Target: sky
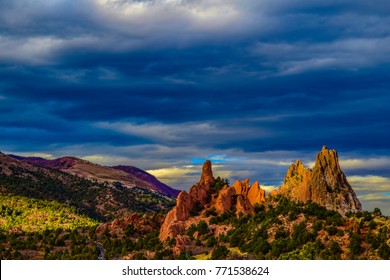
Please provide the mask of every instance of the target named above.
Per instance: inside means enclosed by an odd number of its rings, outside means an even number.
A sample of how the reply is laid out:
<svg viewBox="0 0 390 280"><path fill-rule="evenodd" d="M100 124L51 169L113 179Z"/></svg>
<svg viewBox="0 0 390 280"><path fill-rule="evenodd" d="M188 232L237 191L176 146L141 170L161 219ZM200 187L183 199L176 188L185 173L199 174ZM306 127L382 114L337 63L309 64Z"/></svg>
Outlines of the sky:
<svg viewBox="0 0 390 280"><path fill-rule="evenodd" d="M0 1L0 152L52 158L68 155L76 156L104 165L133 165L148 171L172 187L186 190L199 180L201 165L207 158L213 162L214 174L231 180L249 178L252 183L256 180L268 191L280 186L290 164L299 158L309 167L313 166L316 154L325 145L338 151L341 166L366 211L381 208L383 213L390 215L390 1L337 0L319 1L297 0L71 0Z"/></svg>

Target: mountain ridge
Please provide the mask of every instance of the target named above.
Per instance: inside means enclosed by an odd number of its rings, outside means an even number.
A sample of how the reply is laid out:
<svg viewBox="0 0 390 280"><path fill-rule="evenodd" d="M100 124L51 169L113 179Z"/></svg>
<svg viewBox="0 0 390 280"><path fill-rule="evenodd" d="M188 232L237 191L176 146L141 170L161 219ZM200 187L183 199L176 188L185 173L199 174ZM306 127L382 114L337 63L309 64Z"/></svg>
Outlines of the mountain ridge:
<svg viewBox="0 0 390 280"><path fill-rule="evenodd" d="M57 163L35 158L33 159L34 163L38 161L42 164L36 165L0 153L0 194L11 195L18 195L26 197L55 201L74 206L82 212L98 220L107 221L115 218L129 212L165 212L173 206L174 200L173 196L162 194L152 189L142 188L137 186L129 187L123 186L120 182L113 180L110 182L105 181L100 182L66 172L67 168L74 167L75 160L76 161L93 165L85 161L74 158L61 158ZM58 169L43 166L42 162L51 166L59 163L63 168ZM115 171L124 173L123 171L115 170Z"/></svg>
<svg viewBox="0 0 390 280"><path fill-rule="evenodd" d="M8 155L11 157L20 161L29 163L36 166L47 168L55 169L86 179L102 183L105 182L114 183L118 182L122 185L129 188L138 187L158 192L162 194L171 196L176 198L180 191L172 188L161 182L157 178L143 170L132 166L102 166L76 157L70 156L61 157L56 159L46 159L39 157L25 157L14 155Z"/></svg>

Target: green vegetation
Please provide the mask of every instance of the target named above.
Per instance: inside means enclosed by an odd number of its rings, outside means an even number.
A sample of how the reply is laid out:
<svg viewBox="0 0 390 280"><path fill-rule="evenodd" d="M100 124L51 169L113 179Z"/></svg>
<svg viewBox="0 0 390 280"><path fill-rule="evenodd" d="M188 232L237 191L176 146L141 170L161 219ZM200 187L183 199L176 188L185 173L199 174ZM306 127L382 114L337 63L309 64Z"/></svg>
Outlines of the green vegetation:
<svg viewBox="0 0 390 280"><path fill-rule="evenodd" d="M191 226L188 233L192 236L194 232L198 231L198 238L204 246L214 248L211 258L220 258L220 251L227 252L221 246L228 248L237 248L241 256L233 255L232 250L228 250L227 254L224 258L273 259L295 259L299 260L310 259L389 259L390 255L389 239L388 232L390 225L388 218L381 216L379 208L373 212L350 213L344 218L336 211L329 210L313 202L305 203L297 203L279 195L262 205L255 207L256 215L237 216L233 213L229 212L219 216L211 216L208 223L214 226L228 226L232 228L224 235L215 236L212 232L199 231L200 224ZM202 229L207 227L202 220Z"/></svg>
<svg viewBox="0 0 390 280"><path fill-rule="evenodd" d="M75 207L53 202L37 199L18 196L8 196L0 195L0 245L2 248L0 255L1 259L97 259L96 246L92 239L98 222L86 216L79 214Z"/></svg>
<svg viewBox="0 0 390 280"><path fill-rule="evenodd" d="M230 180L221 178L218 176L219 177L215 178L213 183L211 187L211 192L214 193L218 193L224 186L229 185L229 181Z"/></svg>
<svg viewBox="0 0 390 280"><path fill-rule="evenodd" d="M113 187L106 183L97 183L87 180L56 170L49 171L42 169L35 171L28 170L20 167L9 166L13 173L10 176L0 172L0 192L4 194L8 194L59 202L76 207L80 212L94 219L101 221L108 221L117 217L117 211L121 210L125 210L129 212L166 212L175 205L175 200L151 191L139 188L120 188L116 182Z"/></svg>
<svg viewBox="0 0 390 280"><path fill-rule="evenodd" d="M49 172L42 170L33 172L15 168L12 175L0 174L0 259L97 259L100 252L96 242L104 248L106 259L193 259L197 258L220 259L364 259L390 259L390 220L382 215L380 209L376 209L372 212L349 213L344 217L313 202L299 203L290 200L280 195L269 198L264 204L256 205L254 215L236 215L233 211L217 215L215 207L205 210L199 206L195 211L197 215L202 213L197 222L189 226L179 241L174 238L161 243L158 237L164 214L175 202L156 193L136 188L130 190L118 184L99 184L57 171ZM96 230L100 221L111 221L119 215L125 215L130 212L139 212L135 223L113 223L117 227L113 230L108 226ZM228 181L217 177L213 185L213 192L217 193ZM197 256L192 255L191 247L201 253ZM181 244L190 244L188 248L180 248Z"/></svg>
<svg viewBox="0 0 390 280"><path fill-rule="evenodd" d="M93 227L98 224L96 221L90 218L79 214L75 207L62 204L38 199L15 196L6 196L0 195L0 231L40 232L45 230L68 229L73 230L82 227Z"/></svg>

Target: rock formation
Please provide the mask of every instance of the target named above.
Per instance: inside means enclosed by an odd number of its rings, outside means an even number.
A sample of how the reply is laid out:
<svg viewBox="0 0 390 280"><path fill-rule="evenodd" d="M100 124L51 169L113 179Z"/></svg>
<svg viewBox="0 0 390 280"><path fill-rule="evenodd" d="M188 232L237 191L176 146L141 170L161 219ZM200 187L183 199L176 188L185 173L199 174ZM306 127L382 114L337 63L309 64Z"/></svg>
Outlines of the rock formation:
<svg viewBox="0 0 390 280"><path fill-rule="evenodd" d="M202 174L199 182L190 188L189 192L182 191L177 198L176 202L176 206L168 213L160 231L160 239L163 240L175 236L180 233L185 229L185 220L192 215L196 215L201 210L205 208L208 203L210 203L211 195L210 190L214 180L212 170L211 162L208 159L204 164L202 168Z"/></svg>
<svg viewBox="0 0 390 280"><path fill-rule="evenodd" d="M234 196L236 195L236 191L233 187L225 186L218 194L214 206L216 209L217 214L222 214L228 211L233 208L234 202Z"/></svg>
<svg viewBox="0 0 390 280"><path fill-rule="evenodd" d="M195 218L200 212L214 208L217 214L222 214L228 211L235 211L236 214L253 214L254 210L253 205L262 203L265 199L265 191L261 189L257 181L249 188L249 179L235 182L232 187L225 185L218 193L212 194L212 188L214 181L212 170L211 162L207 160L204 164L202 170L202 174L199 182L190 188L188 194L184 191L180 193L176 201L176 205L167 215L160 231L160 239L162 240L182 234L191 223L190 217L194 223L198 220Z"/></svg>
<svg viewBox="0 0 390 280"><path fill-rule="evenodd" d="M255 213L254 206L266 202L266 196L265 191L261 189L257 181L249 187L249 178L242 181L236 181L231 187L226 185L215 194L213 188L214 180L210 161L206 161L203 166L200 181L190 188L188 193L184 191L180 193L177 199L176 206L168 213L160 230L160 239L164 240L169 237L173 238L184 233L187 228L193 223L197 223L202 219L207 219L203 214L208 210L215 208L215 212L220 215L228 211L233 211L236 215L243 214L251 214ZM361 211L362 208L360 203L340 168L336 151L324 147L318 155L313 170L306 168L301 161L297 160L288 170L283 184L278 190L274 190L271 195L275 196L279 194L290 198L297 201L307 202L312 201L343 214L349 211Z"/></svg>
<svg viewBox="0 0 390 280"><path fill-rule="evenodd" d="M253 214L255 213L254 209L252 205L247 197L242 195L238 195L237 197L236 208L236 213L239 214Z"/></svg>
<svg viewBox="0 0 390 280"><path fill-rule="evenodd" d="M249 189L247 196L251 204L251 205L255 206L254 205L263 203L265 201L265 197L266 195L265 190L261 189L258 181L257 180L254 184L253 183Z"/></svg>
<svg viewBox="0 0 390 280"><path fill-rule="evenodd" d="M232 186L235 189L236 193L236 194L240 194L246 196L248 196L247 195L249 191L249 179L246 179L242 181L237 180Z"/></svg>
<svg viewBox="0 0 390 280"><path fill-rule="evenodd" d="M362 207L353 190L349 184L344 173L342 172L339 164L337 152L334 150L329 150L325 145L317 155L315 165L313 170L305 168L302 162L298 161L291 166L288 170L283 185L279 188L278 193L297 201L307 202L310 200L324 206L329 209L338 211L339 213L344 214L349 211L361 211Z"/></svg>

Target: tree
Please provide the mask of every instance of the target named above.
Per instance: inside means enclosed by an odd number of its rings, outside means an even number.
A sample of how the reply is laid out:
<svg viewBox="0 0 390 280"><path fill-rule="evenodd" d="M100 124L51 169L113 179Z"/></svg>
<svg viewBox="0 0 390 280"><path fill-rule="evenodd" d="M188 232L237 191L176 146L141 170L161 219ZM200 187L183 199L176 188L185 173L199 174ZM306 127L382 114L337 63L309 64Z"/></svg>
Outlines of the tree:
<svg viewBox="0 0 390 280"><path fill-rule="evenodd" d="M217 243L217 241L215 237L214 236L210 236L207 240L206 242L206 246L209 247L214 247Z"/></svg>
<svg viewBox="0 0 390 280"><path fill-rule="evenodd" d="M228 250L226 246L222 245L220 245L216 247L217 248L213 250L211 257L212 260L225 260L228 255L230 251Z"/></svg>
<svg viewBox="0 0 390 280"><path fill-rule="evenodd" d="M378 216L379 214L379 216L382 215L381 210L379 208L375 208L373 211L373 214Z"/></svg>
<svg viewBox="0 0 390 280"><path fill-rule="evenodd" d="M204 221L203 220L199 222L197 228L197 232L198 230L199 234L203 235L209 233L209 229L208 224Z"/></svg>
<svg viewBox="0 0 390 280"><path fill-rule="evenodd" d="M356 233L352 234L352 235L350 239L350 242L348 247L350 251L353 256L360 255L362 251L362 248L360 244L360 238L358 234Z"/></svg>

